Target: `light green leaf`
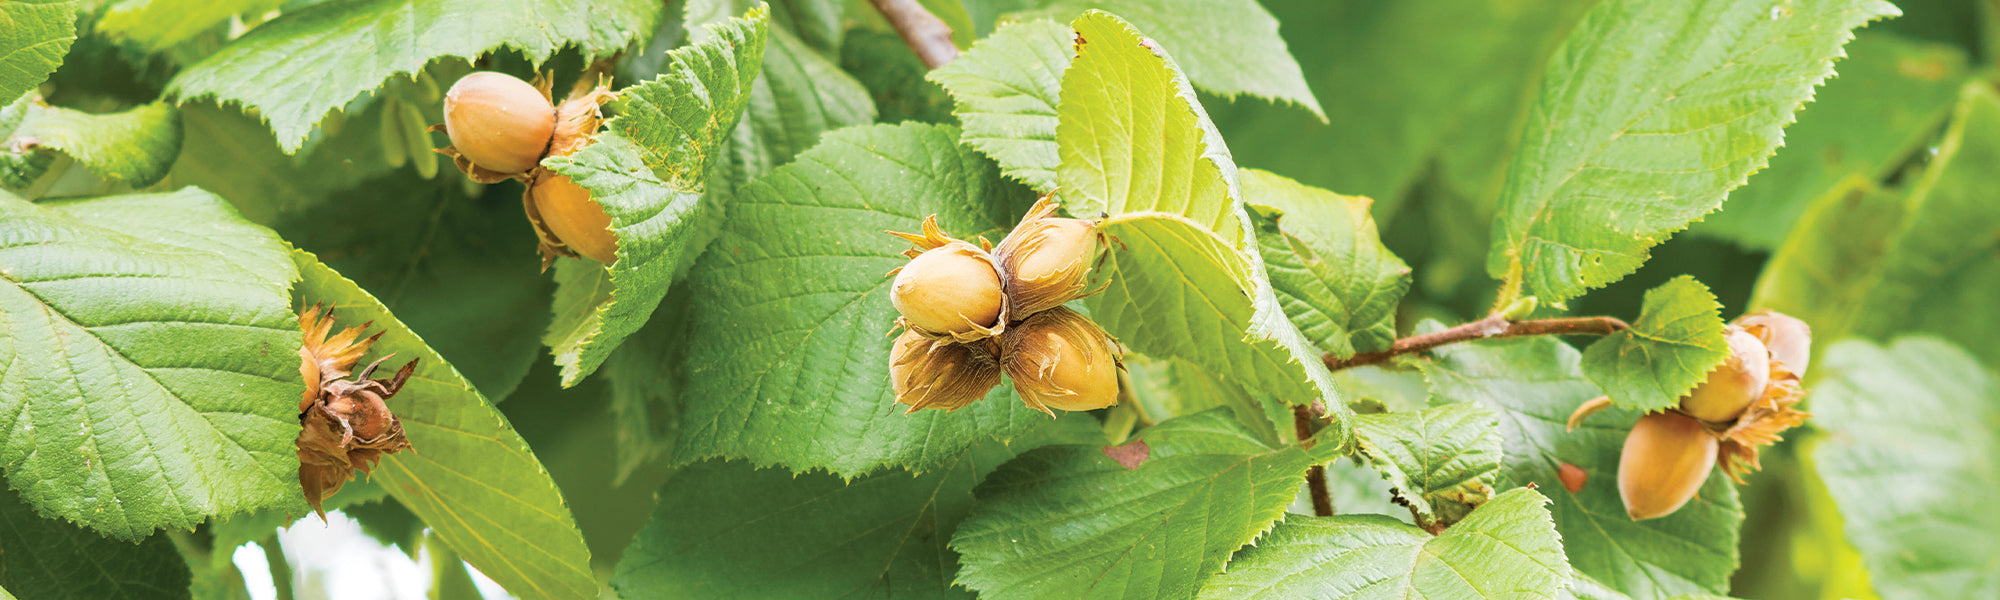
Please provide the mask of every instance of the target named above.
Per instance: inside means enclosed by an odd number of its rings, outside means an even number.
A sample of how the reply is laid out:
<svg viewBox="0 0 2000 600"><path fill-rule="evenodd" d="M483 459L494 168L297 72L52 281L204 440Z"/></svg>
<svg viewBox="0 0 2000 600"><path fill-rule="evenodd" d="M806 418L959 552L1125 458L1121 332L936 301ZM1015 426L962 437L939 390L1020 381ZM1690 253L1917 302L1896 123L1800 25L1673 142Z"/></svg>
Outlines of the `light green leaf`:
<svg viewBox="0 0 2000 600"><path fill-rule="evenodd" d="M1849 175L1859 175L1876 182L1891 176L1910 156L1935 139L1937 131L1950 114L1959 89L1969 74L1965 52L1956 46L1923 42L1888 32L1862 31L1845 49L1850 56L1837 64L1838 72L1799 114L1799 123L1785 129L1784 149L1771 158L1770 166L1752 176L1744 187L1732 193L1724 209L1691 228L1692 232L1726 238L1751 249L1776 250L1813 201L1827 193Z"/></svg>
<svg viewBox="0 0 2000 600"><path fill-rule="evenodd" d="M679 470L660 490L658 507L621 562L612 583L624 597L677 598L970 598L972 594L951 584L958 567L957 556L943 545L973 505L973 485L1013 454L996 442L986 442L920 476L894 467L850 480L826 473L795 474L783 469L755 469L742 462L705 461ZM774 571L771 561L775 547L788 557Z"/></svg>
<svg viewBox="0 0 2000 600"><path fill-rule="evenodd" d="M1865 559L1871 586L1885 599L2000 597L2000 516L1988 504L2000 491L2000 387L1992 373L1964 351L1940 339L1906 336L1885 347L1858 340L1843 341L1815 363L1823 373L1811 394L1814 422L1831 434L1816 443L1812 461L1839 506L1847 537Z"/></svg>
<svg viewBox="0 0 2000 600"><path fill-rule="evenodd" d="M1274 289L1286 314L1320 350L1344 359L1359 351L1385 350L1396 340L1395 309L1410 285L1410 267L1383 246L1369 211L1371 199L1339 195L1260 170L1246 169L1240 171L1244 194L1257 228L1258 243Z"/></svg>
<svg viewBox="0 0 2000 600"><path fill-rule="evenodd" d="M1063 200L1072 215L1109 215L1101 229L1117 242L1098 275L1109 282L1105 291L1086 300L1094 319L1136 351L1158 357L1176 357L1241 381L1246 388L1295 404L1321 398L1334 411L1337 430L1327 437L1344 444L1346 406L1337 401L1320 353L1286 317L1270 284L1236 184L1236 167L1170 57L1114 16L1093 10L1072 24L1082 44L1071 68L1065 72L1057 135L1061 165L1057 174Z"/></svg>
<svg viewBox="0 0 2000 600"><path fill-rule="evenodd" d="M1456 402L1419 411L1355 415L1354 420L1359 452L1395 489L1400 503L1411 507L1424 527L1453 526L1475 508L1491 499L1503 456L1495 413L1474 404Z"/></svg>
<svg viewBox="0 0 2000 600"><path fill-rule="evenodd" d="M1719 206L1726 194L1763 166L1783 138L1782 129L1832 69L1854 27L1899 11L1881 0L1834 0L1778 5L1756 0L1726 0L1710 3L1663 3L1640 0L1611 0L1595 6L1551 58L1504 190L1486 270L1504 283L1503 300L1525 294L1560 303L1624 277L1645 261L1652 246Z"/></svg>
<svg viewBox="0 0 2000 600"><path fill-rule="evenodd" d="M105 179L127 183L136 188L148 186L166 175L181 150L183 134L179 111L165 103L146 104L120 113L92 114L66 108L30 103L18 130L12 131L10 144L18 143L28 147L44 147L64 152Z"/></svg>
<svg viewBox="0 0 2000 600"><path fill-rule="evenodd" d="M110 598L142 600L189 598L190 571L187 565L166 535L154 535L134 544L108 538L54 518L43 518L37 510L13 491L0 486L0 587L0 598L12 599L10 591L37 600L94 600Z"/></svg>
<svg viewBox="0 0 2000 600"><path fill-rule="evenodd" d="M1167 421L1145 430L1141 441L1149 447L1149 457L1135 469L1126 468L1095 446L1056 446L1030 451L994 472L977 490L979 502L952 538L951 546L964 555L957 581L991 598L1191 598L1205 580L1220 570L1230 554L1269 529L1297 493L1306 466L1325 459L1294 447L1268 448L1223 408Z"/></svg>
<svg viewBox="0 0 2000 600"><path fill-rule="evenodd" d="M1045 194L1055 190L1059 157L1055 139L1063 73L1075 55L1073 31L1068 26L1045 18L1003 25L956 60L931 72L926 78L944 87L958 103L954 112L964 125L964 142L993 158L1008 175Z"/></svg>
<svg viewBox="0 0 2000 600"><path fill-rule="evenodd" d="M37 87L59 67L76 37L74 23L78 9L74 2L49 0L12 0L0 4L0 102L8 102Z"/></svg>
<svg viewBox="0 0 2000 600"><path fill-rule="evenodd" d="M435 0L416 4L402 0L359 0L313 4L285 14L256 28L176 75L166 92L183 103L206 98L255 110L269 122L282 149L295 153L322 118L362 94L376 89L395 75L416 73L436 58L451 57L470 59L501 48L516 50L538 64L566 45L576 45L586 57L606 56L619 51L653 31L662 10L659 3L641 0L581 3L552 0L498 3L475 0Z"/></svg>
<svg viewBox="0 0 2000 600"><path fill-rule="evenodd" d="M668 71L656 80L623 90L610 107L617 115L593 144L571 156L546 158L546 164L589 190L611 219L611 228L618 239L617 262L611 266L581 259L566 259L557 276L563 291L558 294L553 321L545 339L563 370L563 386L572 386L597 369L611 351L645 324L672 284L709 242L718 205L704 194L706 179L751 99L752 87L763 61L768 15L762 9L708 28L707 40L674 51Z"/></svg>
<svg viewBox="0 0 2000 600"><path fill-rule="evenodd" d="M1217 407L1228 407L1235 415L1238 421L1254 431L1260 439L1270 444L1279 444L1294 434L1289 419L1285 422L1282 435L1275 421L1266 416L1266 404L1241 386L1183 360L1160 360L1137 354L1127 354L1123 361L1138 409L1149 419L1156 422L1180 416L1193 414Z"/></svg>
<svg viewBox="0 0 2000 600"><path fill-rule="evenodd" d="M156 53L168 49L227 22L234 16L262 14L285 3L281 0L124 0L110 5L95 25L96 30L111 38L130 42L143 52Z"/></svg>
<svg viewBox="0 0 2000 600"><path fill-rule="evenodd" d="M923 217L937 213L941 228L957 237L998 239L1031 202L1025 190L1003 183L990 161L957 143L957 129L911 123L842 129L825 135L818 146L739 190L721 234L688 278L695 291L691 339L705 340L689 349L685 409L676 460L691 461L712 456L743 457L759 465L782 464L799 471L817 467L850 477L892 464L923 471L951 459L980 438L1012 437L1047 418L1019 402L1007 385L960 412L925 411L905 416L888 383L889 330L897 316L888 299L889 271L908 262L900 253L910 246L882 231L918 231Z"/></svg>
<svg viewBox="0 0 2000 600"><path fill-rule="evenodd" d="M1927 332L1954 342L1990 363L2000 362L2000 339L1990 333L2000 329L2000 313L1992 310L1994 294L2000 294L2000 255L1995 255L1993 241L2000 233L2000 184L1991 174L2000 169L2000 98L1985 84L1975 83L1965 86L1951 125L1926 171L1906 190L1882 192L1857 181L1818 200L1763 273L1750 304L1777 310L1811 323L1820 348L1847 336L1860 336L1882 341L1904 333Z"/></svg>
<svg viewBox="0 0 2000 600"><path fill-rule="evenodd" d="M1485 599L1556 599L1570 582L1562 544L1545 507L1549 500L1530 489L1514 489L1498 496L1437 536L1392 519L1373 515L1353 515L1322 518L1289 515L1272 533L1231 560L1229 572L1218 576L1201 592L1201 598L1250 600L1311 598L1326 599L1476 598Z"/></svg>
<svg viewBox="0 0 2000 600"><path fill-rule="evenodd" d="M425 523L463 558L516 596L542 598L596 598L598 586L589 566L589 552L561 493L534 454L503 417L462 375L391 314L380 301L306 252L294 251L292 257L304 279L298 286L299 302L306 306L323 303L335 306L339 327L371 322L384 333L371 353L419 360L416 372L388 405L401 422L412 449L384 457L371 477Z"/></svg>
<svg viewBox="0 0 2000 600"><path fill-rule="evenodd" d="M1278 21L1254 0L1182 0L1168 4L1144 0L1040 0L1041 9L1016 16L1024 20L1044 17L1060 21L1073 19L1090 8L1114 14L1142 30L1179 57L1188 77L1201 89L1229 98L1245 95L1293 104L1323 119L1325 115L1278 31Z"/></svg>
<svg viewBox="0 0 2000 600"><path fill-rule="evenodd" d="M1603 389L1612 401L1622 406L1645 413L1677 406L1680 398L1706 379L1706 375L1729 355L1730 350L1719 313L1721 305L1709 288L1690 276L1683 275L1647 292L1639 317L1628 329L1603 337L1590 345L1584 354L1583 367L1585 374Z"/></svg>
<svg viewBox="0 0 2000 600"><path fill-rule="evenodd" d="M392 171L380 156L379 135L373 126L381 116L379 107L334 118L355 123L339 128L300 156L286 156L268 129L255 118L205 102L183 105L178 109L184 137L180 152L166 178L167 186L198 186L228 200L251 221L268 225L293 211L308 208Z"/></svg>
<svg viewBox="0 0 2000 600"><path fill-rule="evenodd" d="M298 431L295 401L301 387L295 350L300 342L286 291L297 276L275 234L241 219L219 199L195 188L173 193L116 196L33 204L0 193L0 197L0 316L0 459L12 487L37 509L120 539L137 540L161 528L189 529L210 517L300 504L292 442Z"/></svg>
<svg viewBox="0 0 2000 600"><path fill-rule="evenodd" d="M1695 498L1670 516L1633 523L1625 514L1616 484L1616 470L1624 439L1639 412L1615 407L1596 414L1574 432L1565 432L1567 416L1580 404L1598 394L1597 387L1583 377L1578 352L1556 339L1547 337L1446 346L1436 350L1437 359L1422 366L1437 402L1474 402L1499 413L1506 460L1501 483L1507 487L1534 483L1553 500L1551 511L1571 565L1584 574L1639 599L1686 593L1720 593L1729 590L1729 578L1738 565L1738 533L1743 517L1736 491L1723 474L1713 472ZM1587 478L1578 492L1569 493L1556 473L1563 462L1584 470Z"/></svg>

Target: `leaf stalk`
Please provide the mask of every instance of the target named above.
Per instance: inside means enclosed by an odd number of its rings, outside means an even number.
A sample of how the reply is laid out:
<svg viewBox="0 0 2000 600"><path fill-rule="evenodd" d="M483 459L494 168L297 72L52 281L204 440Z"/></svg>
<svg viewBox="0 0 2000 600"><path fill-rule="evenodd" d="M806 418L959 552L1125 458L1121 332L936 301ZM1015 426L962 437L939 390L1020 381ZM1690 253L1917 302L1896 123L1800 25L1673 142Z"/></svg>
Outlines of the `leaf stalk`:
<svg viewBox="0 0 2000 600"><path fill-rule="evenodd" d="M1323 361L1329 370L1335 370L1384 363L1398 355L1422 352L1448 344L1485 339L1496 339L1540 335L1607 335L1630 328L1628 324L1617 318L1605 316L1556 318L1512 321L1499 312L1483 319L1435 332L1398 339L1389 350L1359 353L1344 360L1331 353L1323 355Z"/></svg>

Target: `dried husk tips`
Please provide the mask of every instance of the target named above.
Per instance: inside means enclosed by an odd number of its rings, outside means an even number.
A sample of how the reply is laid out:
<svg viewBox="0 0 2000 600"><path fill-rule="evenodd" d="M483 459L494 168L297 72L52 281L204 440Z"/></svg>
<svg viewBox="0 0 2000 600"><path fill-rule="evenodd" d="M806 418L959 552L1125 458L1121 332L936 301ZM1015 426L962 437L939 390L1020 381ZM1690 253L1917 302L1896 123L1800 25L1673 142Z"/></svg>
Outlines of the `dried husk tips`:
<svg viewBox="0 0 2000 600"><path fill-rule="evenodd" d="M1043 196L994 251L1006 289L1010 312L1022 319L1084 296L1089 292L1089 275L1102 254L1104 240L1097 221L1056 217L1057 205L1051 196Z"/></svg>
<svg viewBox="0 0 2000 600"><path fill-rule="evenodd" d="M891 363L892 388L897 402L909 406L905 414L928 408L954 411L982 398L1001 381L1001 368L994 354L990 340L968 344L963 344L931 338L910 329L898 337L892 350Z"/></svg>
<svg viewBox="0 0 2000 600"><path fill-rule="evenodd" d="M1093 321L1067 308L1057 307L1031 316L1008 331L1001 339L1003 366L1024 403L1053 417L1053 409L1080 411L1109 407L1118 403L1118 372L1123 369L1120 345Z"/></svg>
<svg viewBox="0 0 2000 600"><path fill-rule="evenodd" d="M365 338L359 337L372 323L332 333L334 307L315 305L299 313L299 322L304 334L299 354L302 360L300 370L306 386L300 405L299 417L302 429L295 443L300 462L299 477L304 497L324 521L325 514L321 504L353 478L356 468L364 474L370 473L383 454L393 454L410 447L399 421L385 403L399 391L413 372L417 361L412 359L388 379L370 378L389 356L380 357L351 379L347 378L381 333Z"/></svg>

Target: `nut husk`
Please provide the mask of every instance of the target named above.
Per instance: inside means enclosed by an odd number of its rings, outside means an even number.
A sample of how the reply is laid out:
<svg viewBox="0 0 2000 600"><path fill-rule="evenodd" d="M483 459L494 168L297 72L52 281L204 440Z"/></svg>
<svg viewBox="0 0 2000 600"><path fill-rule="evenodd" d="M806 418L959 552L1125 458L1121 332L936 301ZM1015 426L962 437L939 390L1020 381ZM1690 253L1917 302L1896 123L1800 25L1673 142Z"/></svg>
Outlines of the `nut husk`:
<svg viewBox="0 0 2000 600"><path fill-rule="evenodd" d="M1802 378L1809 364L1811 349L1811 330L1809 325L1799 319L1768 309L1760 309L1738 318L1735 323L1762 341L1770 353L1772 359L1782 364L1786 370Z"/></svg>
<svg viewBox="0 0 2000 600"><path fill-rule="evenodd" d="M909 329L897 338L892 349L890 370L892 386L897 402L909 406L906 414L927 408L932 408L954 411L982 398L1001 381L1001 368L991 349L990 340L964 344L933 338Z"/></svg>
<svg viewBox="0 0 2000 600"><path fill-rule="evenodd" d="M1718 365L1709 372L1706 379L1679 402L1681 410L1691 416L1708 422L1721 423L1734 421L1755 401L1761 397L1770 380L1770 354L1758 338L1741 328L1732 325L1727 327L1725 334L1731 353Z"/></svg>
<svg viewBox="0 0 2000 600"><path fill-rule="evenodd" d="M1016 318L1023 318L1087 295L1089 275L1103 251L1102 236L1096 221L1055 217L1057 206L1050 196L1043 196L1030 210L1020 223L993 251L1004 283L1011 314Z"/></svg>
<svg viewBox="0 0 2000 600"><path fill-rule="evenodd" d="M1053 409L1079 411L1110 407L1118 402L1120 360L1121 348L1103 329L1086 317L1067 308L1056 307L1034 315L1010 328L1001 338L1002 360L1006 373L1014 380L1016 389L1024 403L1053 417Z"/></svg>
<svg viewBox="0 0 2000 600"><path fill-rule="evenodd" d="M542 255L544 270L558 257L585 257L608 264L615 262L618 245L616 234L610 229L611 219L591 193L566 176L544 167L537 166L527 174L528 189L523 198L524 209L539 238L538 252ZM568 156L590 145L603 122L601 107L616 97L602 80L595 88L580 88L556 108L555 126L546 156Z"/></svg>
<svg viewBox="0 0 2000 600"><path fill-rule="evenodd" d="M1688 416L1670 411L1645 415L1636 423L1625 441L1620 459L1618 478L1620 495L1629 517L1635 521L1665 516L1676 511L1695 495L1717 462L1719 440L1703 424Z"/></svg>
<svg viewBox="0 0 2000 600"><path fill-rule="evenodd" d="M295 443L300 464L299 477L305 498L324 521L325 514L321 504L353 478L355 469L369 474L382 456L410 448L399 421L386 404L412 375L417 361L409 361L389 379L369 378L389 356L375 360L351 380L345 378L381 334L362 339L358 336L372 323L331 334L333 308L316 305L300 313L299 322L304 333L300 372L307 385L300 404L301 431Z"/></svg>

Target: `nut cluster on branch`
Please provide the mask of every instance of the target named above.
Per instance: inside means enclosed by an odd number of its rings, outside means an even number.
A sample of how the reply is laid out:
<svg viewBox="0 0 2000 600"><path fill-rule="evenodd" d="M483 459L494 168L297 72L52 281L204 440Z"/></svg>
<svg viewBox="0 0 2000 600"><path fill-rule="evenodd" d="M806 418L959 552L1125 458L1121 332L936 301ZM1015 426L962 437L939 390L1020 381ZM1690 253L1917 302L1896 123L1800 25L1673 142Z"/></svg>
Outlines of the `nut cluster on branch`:
<svg viewBox="0 0 2000 600"><path fill-rule="evenodd" d="M382 456L410 448L399 421L385 402L399 392L412 373L418 361L410 360L389 379L369 378L389 356L382 356L349 379L354 367L382 333L365 338L359 337L372 323L332 333L334 308L316 305L301 312L298 321L305 334L299 352L301 363L300 371L306 385L298 411L302 429L295 443L300 462L299 479L307 501L324 520L323 500L335 493L353 478L355 469L369 475Z"/></svg>
<svg viewBox="0 0 2000 600"><path fill-rule="evenodd" d="M997 248L982 239L978 245L944 235L933 216L925 220L922 234L889 232L915 245L904 254L913 260L895 271L890 297L900 316L895 325L904 330L893 346L890 363L892 386L898 402L909 406L909 413L924 408L955 410L979 399L1000 383L1002 372L1012 379L1024 404L1053 416L1053 409L1080 411L1107 407L1117 403L1122 347L1091 319L1061 305L1089 294L1089 276L1103 251L1103 236L1096 221L1056 217L1054 200L1044 196Z"/></svg>
<svg viewBox="0 0 2000 600"><path fill-rule="evenodd" d="M444 97L445 123L431 128L446 131L453 145L436 151L453 158L456 166L472 180L487 184L509 179L521 180L528 188L523 198L524 210L538 235L544 270L557 256L586 257L606 264L616 261L618 244L607 213L586 190L567 177L539 165L545 157L570 155L589 145L603 122L601 107L616 96L602 80L593 88L581 83L560 106L553 103L546 79L536 86L502 73L476 72L457 80Z"/></svg>
<svg viewBox="0 0 2000 600"><path fill-rule="evenodd" d="M1617 474L1620 493L1630 518L1640 520L1661 517L1677 511L1696 494L1711 470L1718 467L1737 484L1744 483L1743 474L1759 469L1759 447L1778 442L1783 431L1800 424L1812 415L1795 409L1805 393L1800 383L1810 358L1811 331L1803 321L1774 311L1762 310L1742 316L1726 328L1730 354L1672 409L1643 416L1626 437ZM1601 398L1585 403L1569 418L1571 428L1609 403Z"/></svg>

